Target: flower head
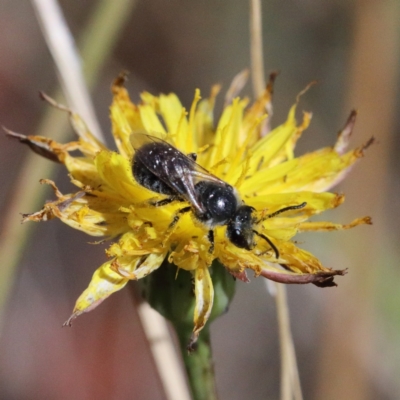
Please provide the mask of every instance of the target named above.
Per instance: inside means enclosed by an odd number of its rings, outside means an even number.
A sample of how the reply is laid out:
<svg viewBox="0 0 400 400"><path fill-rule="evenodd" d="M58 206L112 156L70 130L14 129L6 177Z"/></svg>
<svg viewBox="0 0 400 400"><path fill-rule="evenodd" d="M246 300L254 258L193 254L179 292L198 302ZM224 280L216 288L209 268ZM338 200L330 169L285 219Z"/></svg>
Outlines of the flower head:
<svg viewBox="0 0 400 400"><path fill-rule="evenodd" d="M193 342L210 316L214 295L210 267L213 259L218 259L233 276L247 282L246 270L252 269L256 276L261 275L278 282L289 283L313 283L319 286L332 286L334 275L343 275L345 271L326 268L310 253L297 247L291 240L298 232L339 230L370 222L369 218L358 219L347 225L309 221L310 217L337 206L343 202L345 196L324 191L338 182L363 153L363 147L345 153L346 145L355 120L355 111L351 114L335 145L297 157L293 156L295 144L310 122L311 114L305 112L301 123L297 123L295 115L299 97L290 110L287 119L283 124L268 132L269 119L264 111L271 106L272 81L263 94L250 106L248 100L235 97L236 88L234 83L226 97L226 104L218 121L214 121L213 108L220 87L214 86L209 97L202 100L198 89L188 113L175 94L154 96L149 93L141 93L141 104L133 104L123 84L123 76L114 81L111 111L112 131L118 151L110 151L92 135L78 116L69 110L71 121L79 137L78 141L63 144L41 137L8 133L26 143L35 151L46 157L64 164L69 172L72 183L79 188L76 193L62 194L52 181L42 180L53 187L57 200L45 204L41 211L24 216L24 220L40 221L57 217L65 223L90 235L115 239L106 252L108 259L94 274L88 287L77 300L73 313L66 323L97 306L112 293L123 288L129 280L141 279L160 267L164 260L193 274L195 299ZM132 164L138 148L133 145L132 136L140 132L164 140L185 155L195 153L200 166L235 190L238 200L251 207L251 232L255 239L250 249L236 245L226 236L227 223L213 226L213 245L210 250L210 228L194 217L193 206L187 197L178 196L177 201L158 203L168 196L141 186L134 177ZM184 206L188 212L179 213ZM178 214L177 223L171 223ZM81 154L75 155L77 149Z"/></svg>

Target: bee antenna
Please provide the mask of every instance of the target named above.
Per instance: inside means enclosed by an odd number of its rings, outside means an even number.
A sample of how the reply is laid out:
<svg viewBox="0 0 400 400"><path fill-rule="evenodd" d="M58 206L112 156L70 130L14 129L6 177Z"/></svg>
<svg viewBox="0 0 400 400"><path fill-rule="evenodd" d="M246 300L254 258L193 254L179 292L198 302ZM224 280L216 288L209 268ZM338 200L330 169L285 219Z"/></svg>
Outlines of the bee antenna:
<svg viewBox="0 0 400 400"><path fill-rule="evenodd" d="M258 221L256 222L259 223L267 219L272 218L278 215L287 211L300 209L305 207L307 204L307 202L304 202L298 205L297 205L285 207L276 211L275 212L268 215L267 215Z"/></svg>
<svg viewBox="0 0 400 400"><path fill-rule="evenodd" d="M279 259L280 255L278 250L277 248L268 237L260 233L255 230L253 230L253 234L254 233L258 236L265 240L271 247L275 253L276 260L277 259Z"/></svg>

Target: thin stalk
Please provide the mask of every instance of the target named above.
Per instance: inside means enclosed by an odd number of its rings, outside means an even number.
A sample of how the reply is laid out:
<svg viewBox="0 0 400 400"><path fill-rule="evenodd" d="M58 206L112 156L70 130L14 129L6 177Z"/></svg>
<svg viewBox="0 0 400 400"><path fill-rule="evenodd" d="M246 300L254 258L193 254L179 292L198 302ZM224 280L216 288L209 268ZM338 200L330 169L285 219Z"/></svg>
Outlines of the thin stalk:
<svg viewBox="0 0 400 400"><path fill-rule="evenodd" d="M299 376L296 359L295 350L291 333L286 290L284 286L280 284L276 284L276 302L280 342L281 358L281 400L302 399L302 395ZM261 0L250 0L250 34L251 56L251 71L253 86L253 93L255 97L259 97L265 89L265 81L263 59L262 30L262 19Z"/></svg>
<svg viewBox="0 0 400 400"><path fill-rule="evenodd" d="M66 96L68 105L75 111L78 112L85 121L91 131L100 141L103 137L91 100L89 92L83 75L79 56L75 46L75 42L65 20L61 9L56 0L31 0L32 5L36 13L37 18L48 47L56 67L60 84L64 95Z"/></svg>
<svg viewBox="0 0 400 400"><path fill-rule="evenodd" d="M286 288L283 284L276 284L276 301L279 332L281 359L281 400L290 400L293 398L296 400L303 400L301 389L299 376L296 359L295 351L292 338L290 326L290 319L287 299Z"/></svg>
<svg viewBox="0 0 400 400"><path fill-rule="evenodd" d="M265 77L264 73L263 56L262 29L262 19L261 0L250 0L250 40L251 62L251 73L253 88L253 93L256 98L262 95L265 88Z"/></svg>
<svg viewBox="0 0 400 400"><path fill-rule="evenodd" d="M288 342L288 329L289 329L286 303L286 299L285 288L281 285L277 284L275 301L276 299L277 313L279 332L280 353L281 357L281 400L291 400L292 396L292 392L290 382L290 366Z"/></svg>
<svg viewBox="0 0 400 400"><path fill-rule="evenodd" d="M159 373L160 380L164 390L167 399L174 400L190 400L191 397L185 376L181 365L182 363L176 350L165 320L157 311L153 310L147 302L143 302L139 305L137 300L135 300L135 307L137 307L138 313L153 356L155 364Z"/></svg>

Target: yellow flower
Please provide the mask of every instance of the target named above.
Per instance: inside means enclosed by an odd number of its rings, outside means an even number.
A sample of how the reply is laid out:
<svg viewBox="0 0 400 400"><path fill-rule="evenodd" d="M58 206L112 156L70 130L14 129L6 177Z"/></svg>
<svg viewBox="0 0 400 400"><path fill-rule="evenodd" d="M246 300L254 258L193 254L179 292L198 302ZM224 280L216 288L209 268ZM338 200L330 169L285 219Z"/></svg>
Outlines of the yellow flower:
<svg viewBox="0 0 400 400"><path fill-rule="evenodd" d="M179 268L193 273L195 299L193 342L210 316L214 295L210 267L212 260L217 258L234 277L247 281L246 269L252 269L256 276L262 275L277 282L290 283L313 283L319 286L332 286L334 275L343 275L345 271L326 268L311 254L299 248L290 239L299 232L346 229L362 223L371 223L369 218L358 219L347 225L324 222L310 222L309 217L338 206L343 202L345 196L324 191L339 181L363 153L363 147L345 153L345 148L355 120L355 111L350 117L335 145L298 157L294 157L294 145L311 121L311 113L304 113L302 122L298 124L295 115L298 101L291 107L286 122L267 133L269 121L264 109L271 106L272 81L261 97L249 106L248 99L234 98L235 85L229 90L221 117L214 123L213 108L220 87L214 86L208 99L201 100L200 91L196 90L190 112L186 111L175 94L155 96L143 92L141 104L133 104L123 86L123 76L114 81L111 111L112 130L118 152L110 151L92 135L78 116L69 111L73 126L80 140L63 145L46 138L8 133L24 142L41 155L64 164L69 172L72 183L80 189L75 194L62 194L52 181L42 180L53 187L57 200L46 204L40 212L24 216L24 220L40 221L57 217L65 223L90 235L117 239L107 250L108 260L94 274L90 284L78 299L73 312L66 324L81 314L93 309L114 292L123 288L129 280L138 280L153 272L166 260ZM207 228L194 219L192 213L182 215L175 229L170 229L171 220L183 204L176 202L160 207L150 207L147 201L166 197L138 185L133 176L132 167L133 149L130 138L136 132L143 132L164 139L185 154L198 153L197 163L222 180L235 187L244 203L255 208L255 229L272 242L273 247L258 235L254 249L248 250L236 246L227 239L225 225L214 228L215 248L211 255ZM74 150L80 150L81 156L75 156ZM287 212L278 212L288 207Z"/></svg>

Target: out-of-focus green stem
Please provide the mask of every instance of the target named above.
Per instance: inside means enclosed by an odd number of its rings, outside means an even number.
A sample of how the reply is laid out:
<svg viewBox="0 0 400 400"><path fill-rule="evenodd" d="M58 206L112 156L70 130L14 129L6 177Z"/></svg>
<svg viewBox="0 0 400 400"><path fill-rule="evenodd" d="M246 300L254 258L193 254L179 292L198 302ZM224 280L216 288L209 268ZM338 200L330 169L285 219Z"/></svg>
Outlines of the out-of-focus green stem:
<svg viewBox="0 0 400 400"><path fill-rule="evenodd" d="M45 192L38 182L42 177L50 178L54 173L54 164L32 153L28 153L14 186L13 192L8 200L9 207L1 228L0 243L0 253L2 257L2 263L0 285L0 333L3 318L4 308L13 286L16 267L23 253L23 249L32 230L32 224L20 225L20 213L34 211L39 208L43 202ZM98 75L106 61L133 7L135 0L117 0L113 1L101 0L81 38L82 48L82 59L85 66L85 75L90 88L94 85ZM64 113L47 106L45 113L35 133L50 137L54 140L63 142L70 131L68 120ZM62 93L59 91L51 96L57 101L62 101ZM95 28L101 26L100 32L96 32Z"/></svg>
<svg viewBox="0 0 400 400"><path fill-rule="evenodd" d="M110 54L122 31L131 16L133 9L138 0L101 0L94 11L83 35L79 42L79 46L83 61L83 72L88 86L91 87L95 84L105 60L109 59Z"/></svg>

